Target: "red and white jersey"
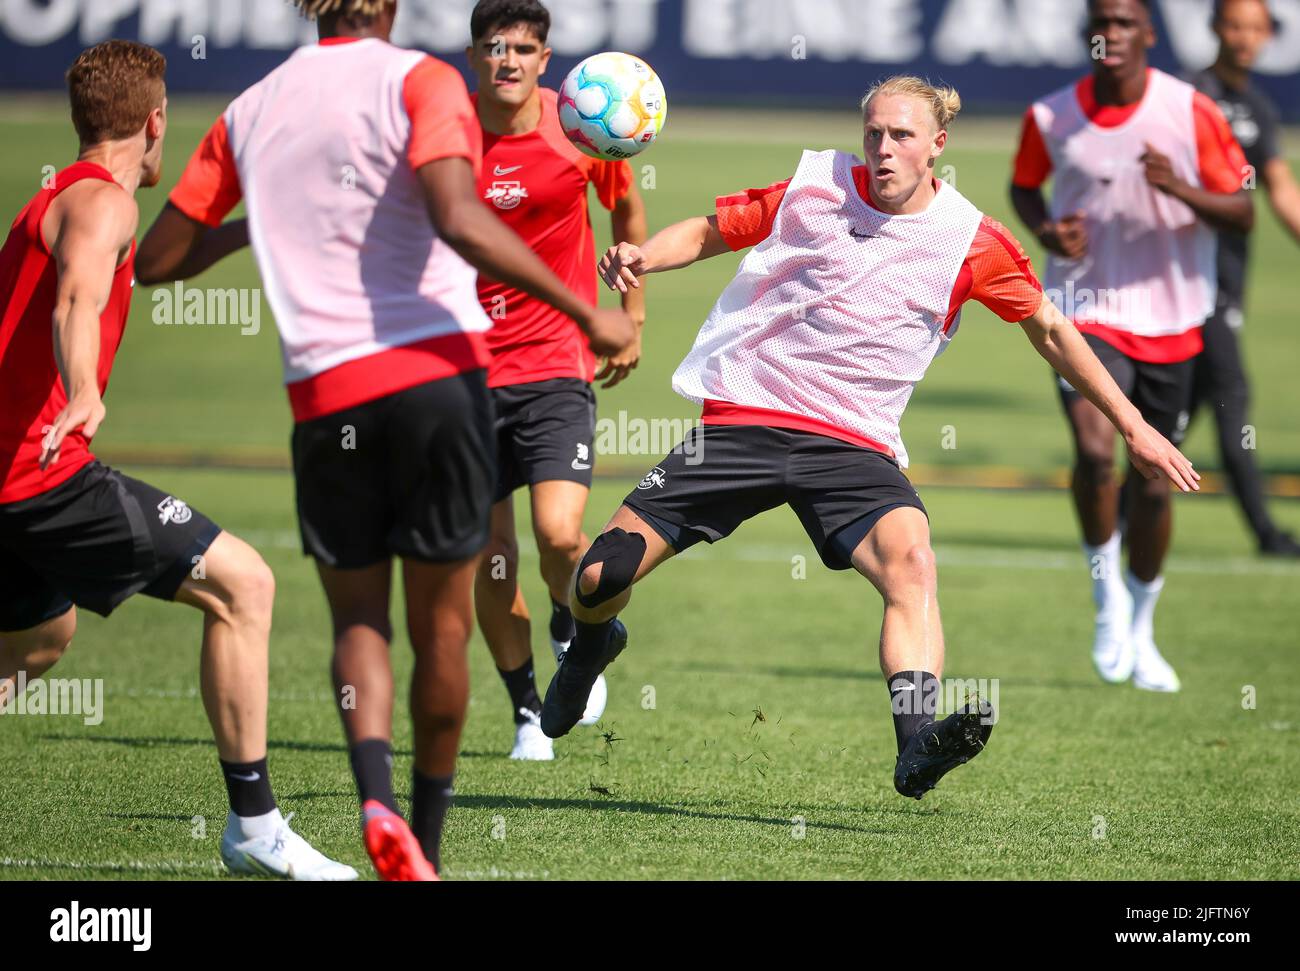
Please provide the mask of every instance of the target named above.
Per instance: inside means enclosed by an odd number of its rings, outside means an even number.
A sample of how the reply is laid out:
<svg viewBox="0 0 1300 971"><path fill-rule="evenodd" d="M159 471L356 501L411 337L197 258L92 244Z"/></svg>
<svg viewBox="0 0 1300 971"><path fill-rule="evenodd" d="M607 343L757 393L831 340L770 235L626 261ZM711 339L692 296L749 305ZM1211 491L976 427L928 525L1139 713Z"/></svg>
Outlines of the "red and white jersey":
<svg viewBox="0 0 1300 971"><path fill-rule="evenodd" d="M481 154L479 128L462 77L445 62L375 39L334 38L302 49L233 102L197 150L170 199L184 214L216 227L243 196L252 246L280 335L286 382L295 419L302 422L429 381L487 366L485 335L491 324L477 303L475 271L440 238L432 226L416 171L430 161L462 156L478 167Z"/></svg>
<svg viewBox="0 0 1300 971"><path fill-rule="evenodd" d="M1075 212L1085 212L1089 251L1077 262L1051 255L1043 279L1049 294L1084 332L1092 332L1139 361L1169 363L1188 359L1202 350L1200 327L1214 310L1217 282L1215 233L1189 206L1147 184L1142 157L1148 145L1170 158L1177 177L1193 185L1228 195L1242 188L1247 162L1216 104L1189 84L1151 68L1143 98L1132 106L1098 106L1091 76L1034 104L1026 114L1013 182L1021 188L1039 188L1051 174L1054 180L1050 211L1055 220Z"/></svg>
<svg viewBox="0 0 1300 971"><path fill-rule="evenodd" d="M54 353L52 324L58 289L57 268L41 227L51 203L59 194L81 180L92 179L116 183L109 171L96 163L78 162L55 174L51 187L40 190L17 216L0 253L0 391L4 399L0 411L0 504L34 497L61 484L94 459L82 430L71 431L62 443L58 459L42 471L38 465L45 433L68 402ZM127 259L116 268L107 304L100 318L100 340L97 379L101 396L105 391L125 327L132 295L135 246L133 241Z"/></svg>
<svg viewBox="0 0 1300 971"><path fill-rule="evenodd" d="M852 155L829 151L805 152L794 178L775 186L717 200L718 227L733 250L755 245L715 306L673 379L676 392L704 405L704 424L756 424L815 432L887 453L907 467L899 424L914 387L957 332L962 304L974 297L1007 321L1020 322L1040 309L1043 294L1022 248L998 223L986 217L952 187L936 180L937 196L923 213L888 215L870 204L867 169Z"/></svg>
<svg viewBox="0 0 1300 971"><path fill-rule="evenodd" d="M499 135L483 131L483 164L479 184L480 195L499 217L516 232L574 293L593 307L598 299L595 246L588 208L587 185L594 185L601 205L610 210L631 191L632 170L626 161L598 160L584 155L567 140L559 123L556 91L540 88L542 115L536 130L522 135ZM487 338L492 354L488 382L491 387L537 382L562 376L592 381L596 360L584 335L573 320L547 304L515 288L480 276L477 289L482 306L495 323Z"/></svg>

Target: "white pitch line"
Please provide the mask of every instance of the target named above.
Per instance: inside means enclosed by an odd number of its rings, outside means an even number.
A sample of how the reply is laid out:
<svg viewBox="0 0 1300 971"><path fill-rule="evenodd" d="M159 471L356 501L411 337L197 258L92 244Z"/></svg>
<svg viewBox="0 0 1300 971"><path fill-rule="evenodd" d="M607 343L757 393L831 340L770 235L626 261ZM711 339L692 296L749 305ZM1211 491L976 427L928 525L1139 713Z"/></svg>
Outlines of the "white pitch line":
<svg viewBox="0 0 1300 971"><path fill-rule="evenodd" d="M200 863L192 861L159 861L155 862L132 860L97 863L93 862L3 857L0 861L0 868L33 869L64 869L80 871L183 872L204 872L214 874L225 873L225 868L217 863Z"/></svg>

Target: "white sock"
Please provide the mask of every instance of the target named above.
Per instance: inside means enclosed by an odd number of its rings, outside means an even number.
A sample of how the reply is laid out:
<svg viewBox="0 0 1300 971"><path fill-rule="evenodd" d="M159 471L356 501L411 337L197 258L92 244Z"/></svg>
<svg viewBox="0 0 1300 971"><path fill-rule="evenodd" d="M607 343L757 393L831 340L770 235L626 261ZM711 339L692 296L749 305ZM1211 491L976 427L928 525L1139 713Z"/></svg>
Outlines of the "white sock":
<svg viewBox="0 0 1300 971"><path fill-rule="evenodd" d="M1164 584L1164 575L1159 576L1149 583L1139 579L1130 571L1125 571L1125 583L1133 598L1134 606L1132 633L1139 648L1154 644L1154 616L1156 605Z"/></svg>
<svg viewBox="0 0 1300 971"><path fill-rule="evenodd" d="M232 825L237 828L239 841L262 837L268 837L274 834L284 819L277 807L266 814L248 817L237 816L232 810L229 814L228 825Z"/></svg>
<svg viewBox="0 0 1300 971"><path fill-rule="evenodd" d="M1123 586L1120 561L1121 553L1121 535L1117 530L1108 541L1099 545L1093 545L1086 542L1082 544L1093 585L1093 598L1099 613L1108 612L1122 597Z"/></svg>

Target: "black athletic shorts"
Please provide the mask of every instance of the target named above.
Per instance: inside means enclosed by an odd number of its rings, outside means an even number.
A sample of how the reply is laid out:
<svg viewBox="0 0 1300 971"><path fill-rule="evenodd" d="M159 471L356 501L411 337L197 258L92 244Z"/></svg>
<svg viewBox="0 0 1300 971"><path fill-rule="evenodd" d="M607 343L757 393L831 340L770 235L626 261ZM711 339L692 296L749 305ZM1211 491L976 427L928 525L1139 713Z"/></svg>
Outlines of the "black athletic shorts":
<svg viewBox="0 0 1300 971"><path fill-rule="evenodd" d="M486 372L482 369L427 383L294 425L292 447L299 523L304 553L333 568L350 569L370 566L395 556L430 562L450 562L473 556L486 545L496 465L491 397L486 386Z"/></svg>
<svg viewBox="0 0 1300 971"><path fill-rule="evenodd" d="M588 383L578 378L558 378L491 389L495 408L499 469L494 501L502 501L522 486L553 480L573 481L590 488L593 474L596 409L595 395Z"/></svg>
<svg viewBox="0 0 1300 971"><path fill-rule="evenodd" d="M1180 443L1187 429L1194 385L1195 359L1169 364L1142 362L1130 357L1095 335L1084 334L1085 339L1122 391L1137 408L1144 420L1174 444ZM1082 397L1064 378L1057 375L1057 385L1063 407L1067 408Z"/></svg>
<svg viewBox="0 0 1300 971"><path fill-rule="evenodd" d="M700 541L715 542L731 534L740 524L762 512L784 504L792 507L825 565L834 570L851 569L850 554L835 541L838 534L851 531L865 520L872 525L880 513L902 505L926 511L921 499L895 461L882 453L815 433L753 425L704 425L693 428L683 440L624 500L679 552Z"/></svg>
<svg viewBox="0 0 1300 971"><path fill-rule="evenodd" d="M140 593L170 601L197 561L219 534L221 529L182 500L92 460L68 480L37 497L0 505L0 631L23 631L65 613L73 604L105 616L131 595Z"/></svg>

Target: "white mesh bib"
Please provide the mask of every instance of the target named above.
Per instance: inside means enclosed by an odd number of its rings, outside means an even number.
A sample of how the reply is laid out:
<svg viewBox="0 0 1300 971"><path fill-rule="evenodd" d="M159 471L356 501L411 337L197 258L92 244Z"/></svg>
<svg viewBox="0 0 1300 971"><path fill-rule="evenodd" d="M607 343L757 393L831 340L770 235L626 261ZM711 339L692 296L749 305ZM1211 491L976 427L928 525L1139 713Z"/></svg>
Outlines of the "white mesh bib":
<svg viewBox="0 0 1300 971"><path fill-rule="evenodd" d="M898 425L914 386L956 331L957 322L944 334L953 288L983 215L954 188L942 182L934 202L922 213L897 217L878 211L859 197L851 170L860 160L844 152L806 152L779 208L771 235L746 255L734 279L719 299L673 378L674 391L698 403L708 399L796 414L830 424L891 448L903 468L908 464Z"/></svg>

